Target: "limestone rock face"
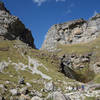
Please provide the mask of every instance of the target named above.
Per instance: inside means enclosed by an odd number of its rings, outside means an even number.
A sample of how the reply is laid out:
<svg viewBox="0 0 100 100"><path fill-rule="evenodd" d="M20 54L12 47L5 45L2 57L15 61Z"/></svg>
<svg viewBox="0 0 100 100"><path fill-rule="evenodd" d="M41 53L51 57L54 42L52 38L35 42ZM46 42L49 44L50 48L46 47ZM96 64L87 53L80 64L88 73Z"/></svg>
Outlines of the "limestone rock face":
<svg viewBox="0 0 100 100"><path fill-rule="evenodd" d="M43 50L54 51L56 50L57 44L71 44L86 43L91 41L97 38L100 34L100 14L96 14L98 15L92 17L92 18L87 21L86 21L83 19L76 20L60 24L53 25L49 30L45 38L45 40L43 44L41 49Z"/></svg>
<svg viewBox="0 0 100 100"><path fill-rule="evenodd" d="M32 47L35 48L34 42L34 38L33 38L30 30L24 27L26 26L20 21L18 17L11 15L9 11L7 10L2 2L0 2L0 38L1 42L3 40L20 40Z"/></svg>

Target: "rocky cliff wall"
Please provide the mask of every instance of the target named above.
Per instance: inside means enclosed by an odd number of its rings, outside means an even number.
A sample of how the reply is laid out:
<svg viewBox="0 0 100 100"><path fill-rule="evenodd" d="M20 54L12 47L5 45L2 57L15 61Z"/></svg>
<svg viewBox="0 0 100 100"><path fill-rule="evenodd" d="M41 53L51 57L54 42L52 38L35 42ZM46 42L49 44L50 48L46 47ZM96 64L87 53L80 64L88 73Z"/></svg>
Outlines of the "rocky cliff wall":
<svg viewBox="0 0 100 100"><path fill-rule="evenodd" d="M80 19L64 23L60 24L53 25L49 30L45 38L45 40L43 44L41 49L43 50L54 51L55 51L58 44L71 44L86 43L96 39L100 34L100 14L96 14L98 15L94 16L87 21L83 19Z"/></svg>
<svg viewBox="0 0 100 100"><path fill-rule="evenodd" d="M0 38L1 42L3 40L20 40L32 47L35 48L34 42L34 38L33 38L30 30L26 28L25 27L25 26L20 20L18 17L11 15L9 11L7 10L2 2L0 2Z"/></svg>

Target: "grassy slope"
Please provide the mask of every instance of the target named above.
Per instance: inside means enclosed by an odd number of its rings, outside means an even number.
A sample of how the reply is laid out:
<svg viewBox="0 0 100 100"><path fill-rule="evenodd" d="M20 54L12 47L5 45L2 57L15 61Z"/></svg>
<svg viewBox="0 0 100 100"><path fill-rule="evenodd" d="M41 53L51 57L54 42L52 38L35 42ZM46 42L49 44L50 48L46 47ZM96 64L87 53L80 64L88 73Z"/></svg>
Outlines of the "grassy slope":
<svg viewBox="0 0 100 100"><path fill-rule="evenodd" d="M42 63L48 68L49 72L46 71L43 67L39 67L38 69L45 74L51 77L52 77L53 81L55 82L59 80L62 81L73 81L73 80L66 78L62 73L58 72L58 62L59 64L58 59L57 61L55 57L55 60L50 57L52 54L42 51L36 50L29 48L14 48L14 44L22 44L22 42L20 41L2 41L0 44L0 48L4 48L9 47L9 50L7 51L2 51L1 49L0 54L0 62L5 61L9 62L8 61L8 59L9 57L11 61L16 63L20 62L26 65L28 64L28 57L26 56L31 56L29 57L34 58L38 60ZM41 76L36 74L32 74L31 71L29 73L29 69L23 70L24 71L20 70L16 71L16 70L13 65L9 65L8 67L4 69L3 73L0 73L0 84L5 84L7 86L7 90L8 90L11 88L17 87L15 86L19 84L18 83L19 77L23 77L25 78L25 82L28 82L32 84L32 89L34 89L40 91L44 86L42 82L41 83L37 83L36 81L36 83L32 80L41 80L42 78ZM24 55L24 57L20 54L24 52L25 51L27 52ZM6 84L5 81L9 81L11 82L10 84ZM11 94L7 93L8 91L5 93L9 95ZM57 87L59 87L59 84L57 84ZM63 90L63 85L61 87ZM0 94L1 92L3 90L0 90ZM46 81L49 81L47 80L43 79ZM24 87L22 86L24 85L20 86L20 87ZM4 93L3 95L5 95Z"/></svg>
<svg viewBox="0 0 100 100"><path fill-rule="evenodd" d="M74 44L68 45L70 44L66 45L58 45L58 48L62 49L61 50L58 54L58 55L62 55L66 53L69 54L75 53L76 54L84 54L92 52L95 52L95 56L98 57L100 57L100 37L97 38L97 39L91 42L87 43Z"/></svg>
<svg viewBox="0 0 100 100"><path fill-rule="evenodd" d="M72 81L75 81L68 78L66 78L63 74L58 71L59 62L56 57L52 57L52 53L49 53L45 51L41 51L28 48L14 48L14 44L20 44L23 42L19 41L2 41L0 44L0 48L4 48L9 47L9 50L7 51L0 51L0 62L3 61L8 61L8 58L10 58L12 62L19 63L17 62L21 62L26 65L28 64L28 61L27 56L29 56L38 60L42 63L48 68L49 72L46 71L43 67L39 67L38 69L49 76L52 77L53 81L59 84L56 84L57 87L61 87L63 91L65 85L61 84L62 81L74 82ZM22 70L16 71L16 70L13 65L9 65L6 69L5 67L4 73L0 73L0 84L5 84L7 87L7 89L8 90L11 88L17 87L16 86L16 84L18 84L19 77L23 77L22 76L25 78L25 82L28 82L32 84L32 89L38 90L39 91L44 87L43 83L36 83L32 81L35 80L40 80L42 79L40 75L34 74L34 75L29 72L28 69L23 71ZM66 53L69 54L75 53L78 54L83 54L92 52L94 53L93 57L95 58L91 60L98 60L99 62L100 56L100 38L99 38L94 41L90 43L85 44L69 45L65 45L63 46L61 45L58 47L62 49L61 52L58 52L57 55L60 56ZM99 74L95 76L94 81L94 82L99 83L100 83L100 74ZM21 54L21 52L22 52L25 51L27 52L24 54L24 58ZM2 94L8 96L10 95L8 91L5 93L7 94ZM6 84L5 81L9 81L12 83L10 84ZM22 87L23 87L23 85L19 86ZM47 80L43 79L46 81L49 81ZM0 92L2 91L0 88ZM44 96L46 95L44 92ZM60 79L60 84L59 81Z"/></svg>

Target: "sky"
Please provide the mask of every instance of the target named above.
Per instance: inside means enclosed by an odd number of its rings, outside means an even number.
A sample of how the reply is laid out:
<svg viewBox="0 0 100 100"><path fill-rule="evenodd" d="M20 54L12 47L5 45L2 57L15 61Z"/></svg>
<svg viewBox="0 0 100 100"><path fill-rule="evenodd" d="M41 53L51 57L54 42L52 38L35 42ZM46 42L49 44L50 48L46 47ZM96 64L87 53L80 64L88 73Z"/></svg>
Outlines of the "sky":
<svg viewBox="0 0 100 100"><path fill-rule="evenodd" d="M9 9L11 13L12 14L20 18L20 20L24 23L26 27L30 29L35 40L36 41L34 41L37 48L41 48L42 45L45 38L45 36L48 31L52 25L61 23L76 19L83 18L87 20L88 19L96 13L100 13L100 0L2 0L5 4L8 10Z"/></svg>

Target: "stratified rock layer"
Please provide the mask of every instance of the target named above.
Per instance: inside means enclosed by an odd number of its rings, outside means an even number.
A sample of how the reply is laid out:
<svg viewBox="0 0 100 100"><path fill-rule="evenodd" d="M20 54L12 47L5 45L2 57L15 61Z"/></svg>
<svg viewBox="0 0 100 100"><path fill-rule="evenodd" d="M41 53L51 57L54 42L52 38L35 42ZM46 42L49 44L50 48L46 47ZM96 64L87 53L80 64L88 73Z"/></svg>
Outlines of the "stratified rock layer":
<svg viewBox="0 0 100 100"><path fill-rule="evenodd" d="M55 51L58 44L71 44L86 43L91 41L97 38L100 34L100 14L96 14L98 15L92 17L92 18L87 21L86 21L83 19L76 20L60 24L53 25L49 30L45 38L45 40L43 44L41 49L43 50L54 51Z"/></svg>
<svg viewBox="0 0 100 100"><path fill-rule="evenodd" d="M34 38L32 36L31 31L26 28L25 28L24 24L20 21L18 17L11 15L9 11L7 10L2 2L0 2L0 40L2 41L3 40L7 40L5 39L10 40L20 40L32 47L35 48L34 42Z"/></svg>

